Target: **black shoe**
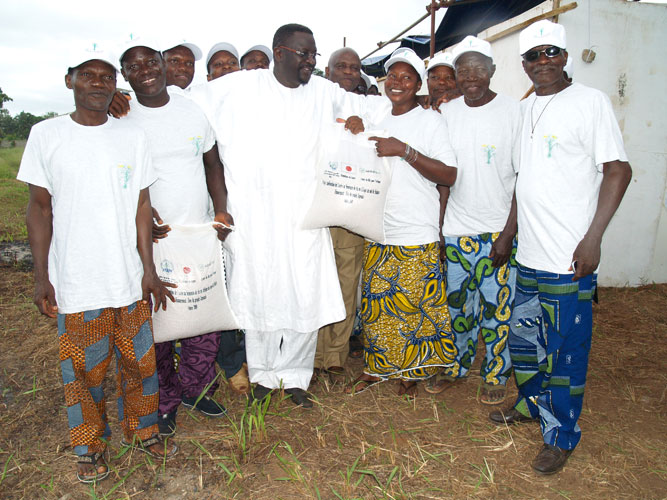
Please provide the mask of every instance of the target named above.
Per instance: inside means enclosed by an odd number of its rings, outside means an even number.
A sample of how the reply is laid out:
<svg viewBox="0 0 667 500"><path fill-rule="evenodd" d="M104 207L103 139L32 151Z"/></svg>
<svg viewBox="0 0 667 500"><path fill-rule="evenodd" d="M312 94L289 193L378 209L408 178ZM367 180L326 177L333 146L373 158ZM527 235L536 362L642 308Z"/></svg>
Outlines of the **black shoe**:
<svg viewBox="0 0 667 500"><path fill-rule="evenodd" d="M256 401L260 402L264 400L272 391L272 389L266 387L258 384L251 390L252 401Z"/></svg>
<svg viewBox="0 0 667 500"><path fill-rule="evenodd" d="M208 396L204 396L197 402L198 397L183 397L182 400L183 404L188 408L195 409L208 416L213 417L220 417L226 414L226 408Z"/></svg>
<svg viewBox="0 0 667 500"><path fill-rule="evenodd" d="M525 416L514 408L512 407L505 409L492 411L489 415L489 419L497 425L505 425L503 424L511 425L524 422L536 422L540 419Z"/></svg>
<svg viewBox="0 0 667 500"><path fill-rule="evenodd" d="M532 467L538 474L545 475L549 475L554 474L561 470L567 461L573 450L565 450L555 446L544 444L543 448L532 462Z"/></svg>
<svg viewBox="0 0 667 500"><path fill-rule="evenodd" d="M285 389L285 393L291 396L292 401L298 406L302 406L304 408L312 408L313 404L312 399L311 401L312 395L305 390L298 388L291 388L289 389Z"/></svg>
<svg viewBox="0 0 667 500"><path fill-rule="evenodd" d="M175 434L176 428L176 420L177 410L173 410L172 412L158 416L158 428L160 436L171 436Z"/></svg>

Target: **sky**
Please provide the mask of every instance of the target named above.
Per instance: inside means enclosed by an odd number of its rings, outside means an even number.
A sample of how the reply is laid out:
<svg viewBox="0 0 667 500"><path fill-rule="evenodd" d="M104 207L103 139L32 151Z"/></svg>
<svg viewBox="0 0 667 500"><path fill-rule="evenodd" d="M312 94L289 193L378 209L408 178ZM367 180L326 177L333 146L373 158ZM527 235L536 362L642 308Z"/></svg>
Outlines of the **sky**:
<svg viewBox="0 0 667 500"><path fill-rule="evenodd" d="M89 48L93 43L112 49L132 36L185 39L199 45L205 57L212 44L223 41L232 43L242 55L251 45L262 44L270 47L274 32L281 25L294 22L308 26L314 33L319 54L316 66L323 70L331 53L342 46L345 36L347 46L353 48L363 57L376 48L378 42L390 39L424 15L428 0L273 0L234 1L189 0L178 2L171 0L97 3L84 0L22 0L4 3L0 20L0 89L14 100L4 105L13 116L23 110L39 116L50 111L61 114L74 110L72 92L65 87L64 78L68 65L68 55L72 50ZM429 34L431 20L427 19L406 34ZM206 69L203 61L197 61L195 82L205 82ZM398 44L392 44L376 54L390 53ZM439 9L436 18L436 27L444 15L445 9ZM117 86L128 87L119 73Z"/></svg>

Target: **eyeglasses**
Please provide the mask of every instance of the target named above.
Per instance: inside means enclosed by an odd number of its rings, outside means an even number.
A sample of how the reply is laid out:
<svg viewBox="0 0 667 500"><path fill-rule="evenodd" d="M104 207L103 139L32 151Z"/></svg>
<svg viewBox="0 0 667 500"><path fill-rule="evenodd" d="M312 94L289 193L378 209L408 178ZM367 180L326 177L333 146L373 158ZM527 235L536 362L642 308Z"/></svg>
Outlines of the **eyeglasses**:
<svg viewBox="0 0 667 500"><path fill-rule="evenodd" d="M319 56L321 56L321 54L316 52L312 52L296 50L285 46L279 46L276 48L280 48L285 49L294 53L301 58L306 59L310 58L311 57L314 59Z"/></svg>
<svg viewBox="0 0 667 500"><path fill-rule="evenodd" d="M527 62L533 62L539 59L540 55L544 53L546 57L551 58L555 57L561 54L562 50L561 48L554 46L550 46L545 49L541 50L532 50L527 52L523 55L523 59Z"/></svg>

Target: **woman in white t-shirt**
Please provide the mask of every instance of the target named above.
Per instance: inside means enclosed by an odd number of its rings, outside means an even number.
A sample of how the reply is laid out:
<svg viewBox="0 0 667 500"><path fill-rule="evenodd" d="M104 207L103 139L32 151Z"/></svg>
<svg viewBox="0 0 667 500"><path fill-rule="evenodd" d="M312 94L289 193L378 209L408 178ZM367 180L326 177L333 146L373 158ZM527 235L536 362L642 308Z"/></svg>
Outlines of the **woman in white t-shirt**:
<svg viewBox="0 0 667 500"><path fill-rule="evenodd" d="M365 367L363 372L345 391L355 394L382 380L393 378L401 381L398 394L415 395L418 381L434 375L442 367L453 364L455 352L445 291L445 280L439 257L439 197L436 185L452 185L456 178L455 158L447 139L446 124L437 112L420 107L416 96L423 82L424 64L411 49L396 50L384 66L388 74L385 84L385 93L392 103L392 113L373 127L386 130L392 137L386 138L374 137L378 156L393 157L394 164L392 182L388 192L384 220L386 239L384 244L366 241L362 279L362 316Z"/></svg>

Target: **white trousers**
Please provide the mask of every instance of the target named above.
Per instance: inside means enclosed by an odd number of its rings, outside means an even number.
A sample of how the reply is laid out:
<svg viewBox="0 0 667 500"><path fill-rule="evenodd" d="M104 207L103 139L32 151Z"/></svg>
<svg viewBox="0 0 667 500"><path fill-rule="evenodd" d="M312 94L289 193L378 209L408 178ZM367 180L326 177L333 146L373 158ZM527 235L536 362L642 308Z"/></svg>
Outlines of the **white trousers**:
<svg viewBox="0 0 667 500"><path fill-rule="evenodd" d="M317 342L318 330L306 333L283 329L276 331L245 330L245 346L250 382L259 384L268 388L275 389L282 387L286 389L293 388L300 388L307 391L313 372L314 360Z"/></svg>

